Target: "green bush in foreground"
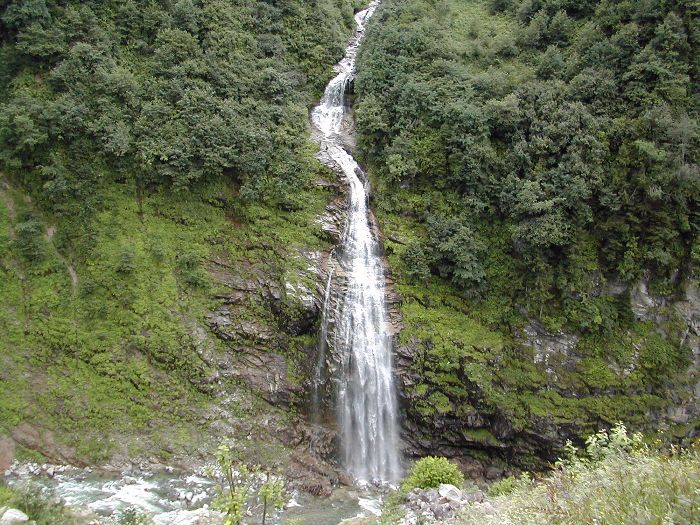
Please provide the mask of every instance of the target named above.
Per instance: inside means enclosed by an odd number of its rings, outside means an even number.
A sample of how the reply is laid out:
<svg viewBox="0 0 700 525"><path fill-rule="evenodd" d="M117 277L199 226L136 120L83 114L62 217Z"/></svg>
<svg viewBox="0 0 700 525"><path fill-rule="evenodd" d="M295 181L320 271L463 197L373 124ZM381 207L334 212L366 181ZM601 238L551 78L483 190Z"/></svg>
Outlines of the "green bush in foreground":
<svg viewBox="0 0 700 525"><path fill-rule="evenodd" d="M464 475L459 471L458 467L443 457L437 457L429 456L420 459L416 462L403 482L401 487L403 491L407 492L416 488L424 489L437 487L441 484L451 484L461 488L464 482Z"/></svg>
<svg viewBox="0 0 700 525"><path fill-rule="evenodd" d="M589 438L585 450L579 451L569 443L569 456L557 463L557 469L543 480L536 482L524 476L518 479L510 478L493 485L489 493L488 507L473 503L462 510L459 523L463 525L502 525L506 524L533 525L629 524L643 523L665 525L686 525L697 524L700 517L700 459L696 448L684 451L673 450L670 455L662 455L646 446L638 434L629 436L624 426L618 425L609 432L603 431Z"/></svg>

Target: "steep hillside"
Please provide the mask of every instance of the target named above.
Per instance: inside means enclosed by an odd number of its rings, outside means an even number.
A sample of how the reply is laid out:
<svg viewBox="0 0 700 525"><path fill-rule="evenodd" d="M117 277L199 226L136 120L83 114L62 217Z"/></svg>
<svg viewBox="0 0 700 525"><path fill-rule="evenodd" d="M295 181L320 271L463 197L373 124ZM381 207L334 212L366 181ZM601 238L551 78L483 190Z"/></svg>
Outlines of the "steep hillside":
<svg viewBox="0 0 700 525"><path fill-rule="evenodd" d="M10 455L84 464L140 461L198 462L222 439L233 439L244 459L282 466L308 490L324 494L340 476L310 454L333 456L333 434L300 418L315 357L326 258L341 234L344 200L333 172L317 162L309 134L308 107L317 100L351 31L356 0L202 2L194 0L108 1L0 0L0 465ZM368 168L394 288L390 298L401 325L395 346L408 454L438 453L462 458L481 473L497 478L504 470L482 468L493 461L537 469L554 459L565 442L620 420L639 430L665 429L673 442L696 435L700 413L700 294L697 284L700 173L698 140L700 8L697 1L473 0L383 0L363 44L353 89L358 156Z"/></svg>
<svg viewBox="0 0 700 525"><path fill-rule="evenodd" d="M620 419L645 430L665 428L677 439L698 432L698 320L700 316L697 280L699 169L698 127L700 31L698 2L523 0L463 1L385 0L359 56L355 111L359 152L370 169L378 218L384 229L387 253L402 302L403 329L397 342L407 420L406 438L415 452L436 451L448 455L486 458L494 454L529 467L551 459L566 437L574 437Z"/></svg>
<svg viewBox="0 0 700 525"><path fill-rule="evenodd" d="M330 244L316 221L331 196L332 174L315 160L308 127L308 107L319 95L353 27L353 4L345 0L234 3L225 1L67 2L18 0L0 3L2 44L0 51L0 297L0 433L11 435L21 458L39 453L56 461L121 463L145 457L171 461L197 460L226 436L256 453L256 461L278 462L280 447L307 441L296 416L307 357L303 350L315 344L317 321L315 264ZM270 458L261 457L254 444L264 439Z"/></svg>

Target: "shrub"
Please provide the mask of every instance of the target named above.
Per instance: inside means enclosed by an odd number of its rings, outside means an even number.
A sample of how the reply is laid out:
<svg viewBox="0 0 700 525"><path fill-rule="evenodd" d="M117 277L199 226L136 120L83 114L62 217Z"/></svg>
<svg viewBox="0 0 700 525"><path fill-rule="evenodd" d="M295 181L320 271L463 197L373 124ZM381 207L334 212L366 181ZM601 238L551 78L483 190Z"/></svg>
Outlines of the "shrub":
<svg viewBox="0 0 700 525"><path fill-rule="evenodd" d="M51 493L44 492L41 487L31 484L10 487L0 481L0 508L5 506L15 508L26 514L37 525L73 525L77 522L60 501L55 498Z"/></svg>
<svg viewBox="0 0 700 525"><path fill-rule="evenodd" d="M425 489L436 488L441 484L451 484L461 488L464 482L464 477L456 465L450 462L447 458L428 456L417 461L403 482L401 489L407 492L416 488Z"/></svg>
<svg viewBox="0 0 700 525"><path fill-rule="evenodd" d="M416 281L426 281L430 276L430 266L432 259L426 253L422 245L417 243L413 243L408 246L404 253L403 259L408 277Z"/></svg>
<svg viewBox="0 0 700 525"><path fill-rule="evenodd" d="M127 274L133 273L136 268L136 256L133 248L126 246L122 247L117 256L117 260L115 269L118 273Z"/></svg>
<svg viewBox="0 0 700 525"><path fill-rule="evenodd" d="M511 494L515 491L524 489L531 485L532 481L527 473L523 473L520 477L513 476L509 476L493 483L488 490L488 494L490 497L494 497Z"/></svg>
<svg viewBox="0 0 700 525"><path fill-rule="evenodd" d="M204 287L207 283L207 276L206 272L202 267L202 263L203 259L202 255L194 251L187 251L178 256L177 261L177 266L184 281L188 284L195 287Z"/></svg>
<svg viewBox="0 0 700 525"><path fill-rule="evenodd" d="M146 514L139 512L135 507L131 507L119 512L114 525L153 525L154 523L152 519Z"/></svg>
<svg viewBox="0 0 700 525"><path fill-rule="evenodd" d="M37 262L44 258L45 253L45 249L41 226L39 221L30 216L25 220L18 223L15 228L16 234L16 245L19 252L27 262Z"/></svg>
<svg viewBox="0 0 700 525"><path fill-rule="evenodd" d="M644 444L641 434L630 434L623 425L619 424L608 431L601 431L589 437L584 450L578 450L568 442L566 457L557 462L556 469L545 477L532 481L525 477L505 479L492 485L489 491L492 502L491 512L485 512L483 507L476 505L464 506L459 519L459 525L501 525L505 523L516 523L520 525L576 525L587 523L625 524L630 523L650 523L682 525L697 525L697 510L700 506L700 463L695 446L688 450L672 449L665 455Z"/></svg>

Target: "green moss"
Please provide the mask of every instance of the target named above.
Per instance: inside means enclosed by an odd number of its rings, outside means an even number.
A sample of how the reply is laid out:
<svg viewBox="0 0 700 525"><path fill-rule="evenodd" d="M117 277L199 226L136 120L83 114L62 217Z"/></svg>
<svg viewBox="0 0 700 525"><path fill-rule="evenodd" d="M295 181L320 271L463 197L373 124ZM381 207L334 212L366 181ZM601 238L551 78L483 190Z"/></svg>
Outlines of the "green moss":
<svg viewBox="0 0 700 525"><path fill-rule="evenodd" d="M494 446L498 446L502 445L501 441L492 434L492 432L487 429L483 428L479 428L477 429L466 429L462 431L463 436L469 441L480 443L487 445Z"/></svg>
<svg viewBox="0 0 700 525"><path fill-rule="evenodd" d="M615 386L618 382L618 377L611 371L607 362L600 357L586 357L579 364L579 372L583 381L590 387L594 388L603 389L611 386Z"/></svg>
<svg viewBox="0 0 700 525"><path fill-rule="evenodd" d="M299 196L306 204L292 212L257 204L246 207L234 204L232 187L214 183L183 195L162 191L143 196L142 207L124 186L112 185L103 190L99 199L105 204L89 223L78 228L70 217L52 219L31 208L45 231L49 224L56 224L56 233L51 242L46 241L42 260L25 261L9 241L11 222L6 201L0 199L0 243L10 249L0 251L0 289L4 303L0 311L0 359L8 376L0 392L0 427L8 431L23 420L54 430L59 440L75 448L83 456L100 463L123 446L131 453L170 449L184 450L203 439L195 431L195 415L214 400L194 385L213 373L200 356L201 344L220 352L223 345L209 335L202 342L194 329L204 326L206 314L221 303L214 295L224 290L209 274L214 256L231 264L233 271L249 267L252 260L272 276L300 276L309 266L299 251L326 247L312 218L322 212L329 193L311 187ZM306 336L297 337L287 344L291 382L301 384L303 349L314 343ZM277 330L277 319L266 302L255 300L240 311L250 319ZM20 191L12 193L18 212L29 208ZM155 436L161 429L168 429L161 441L142 440L139 435ZM90 233L89 247L76 234L87 229ZM74 291L68 266L74 268L79 280ZM123 436L114 444L105 440L105 436Z"/></svg>

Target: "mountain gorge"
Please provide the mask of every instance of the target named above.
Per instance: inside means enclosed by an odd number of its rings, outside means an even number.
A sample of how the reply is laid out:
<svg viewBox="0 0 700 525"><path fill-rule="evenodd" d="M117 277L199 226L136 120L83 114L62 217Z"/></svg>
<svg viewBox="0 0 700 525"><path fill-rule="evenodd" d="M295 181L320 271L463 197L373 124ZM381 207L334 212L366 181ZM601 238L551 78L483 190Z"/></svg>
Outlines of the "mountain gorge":
<svg viewBox="0 0 700 525"><path fill-rule="evenodd" d="M349 192L343 178L313 140L309 114L342 57L362 3L354 0L182 0L116 1L0 0L0 468L15 459L86 465L168 464L191 469L211 459L219 442L231 441L240 458L284 473L298 489L323 496L351 481L336 462L339 450L335 418L310 403L320 349L328 344L329 368L339 361L331 337L320 341L327 286L349 217ZM668 442L685 445L697 435L700 413L699 166L700 4L695 0L383 0L370 22L357 58L357 73L345 88L351 105L342 144L365 168L369 182L369 222L382 248L389 313L386 329L392 340L405 457L435 454L453 458L476 479L497 478L520 469L543 470L560 455L565 444L622 421L631 429L663 433ZM323 387L326 409L334 404L332 383Z"/></svg>
<svg viewBox="0 0 700 525"><path fill-rule="evenodd" d="M316 221L335 192L335 175L317 162L309 133L307 108L319 93L354 26L353 5L345 2L247 3L135 2L4 2L0 132L2 144L2 351L3 367L0 424L21 456L82 464L205 458L222 439L234 435L243 449L273 434L269 460L274 463L280 428L290 430L299 419L292 408L303 403L304 368L315 345L318 309L313 300L317 276L308 270L332 243ZM284 434L286 445L303 438Z"/></svg>

